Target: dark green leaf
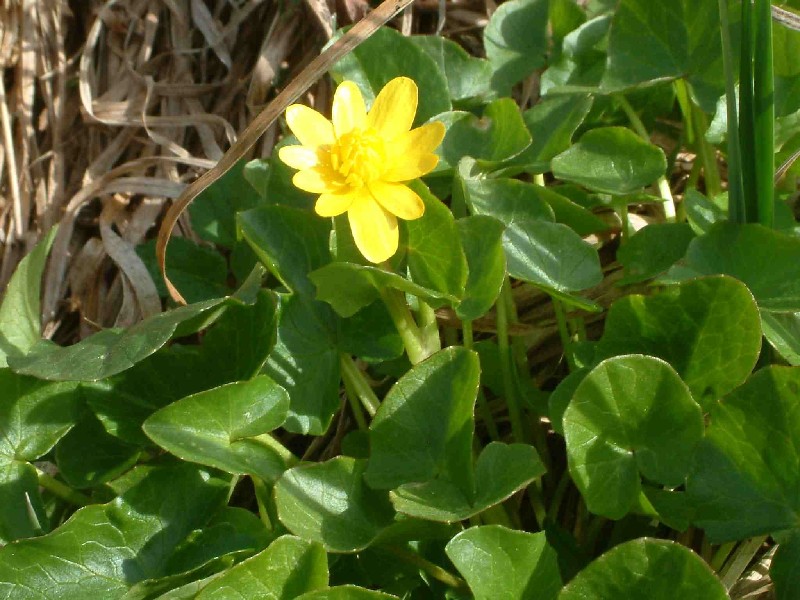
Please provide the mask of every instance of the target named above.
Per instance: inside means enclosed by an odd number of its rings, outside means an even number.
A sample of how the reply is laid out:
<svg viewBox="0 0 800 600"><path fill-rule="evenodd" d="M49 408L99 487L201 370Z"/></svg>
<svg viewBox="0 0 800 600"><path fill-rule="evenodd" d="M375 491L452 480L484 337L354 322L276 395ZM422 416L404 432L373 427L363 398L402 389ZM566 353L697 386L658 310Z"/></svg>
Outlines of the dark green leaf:
<svg viewBox="0 0 800 600"><path fill-rule="evenodd" d="M457 535L447 544L446 553L469 584L476 600L513 600L521 598L534 597L543 600L555 600L562 586L556 552L548 545L544 531L535 534L507 529L496 525L471 527Z"/></svg>
<svg viewBox="0 0 800 600"><path fill-rule="evenodd" d="M297 598L297 600L388 600L395 599L398 597L381 592L369 590L351 585L345 585L307 593Z"/></svg>
<svg viewBox="0 0 800 600"><path fill-rule="evenodd" d="M40 299L41 279L47 257L57 231L57 227L53 227L28 255L20 261L5 289L0 306L0 369L7 366L7 355L25 354L40 340L41 306Z"/></svg>
<svg viewBox="0 0 800 600"><path fill-rule="evenodd" d="M563 41L561 55L543 74L541 85L543 94L547 94L562 86L577 86L595 88L599 85L605 71L607 59L606 52L608 30L611 22L611 15L600 15L584 23L566 36Z"/></svg>
<svg viewBox="0 0 800 600"><path fill-rule="evenodd" d="M641 538L618 545L594 561L566 585L559 596L559 600L605 600L625 598L629 600L673 600L677 598L712 600L727 600L728 595L724 587L704 561L689 549L674 542L645 538Z"/></svg>
<svg viewBox="0 0 800 600"><path fill-rule="evenodd" d="M305 592L326 587L328 582L328 572L327 557L322 547L318 544L290 536L284 536L274 541L268 548L257 555L235 566L203 588L196 596L197 600L240 600L244 598L264 600L293 600Z"/></svg>
<svg viewBox="0 0 800 600"><path fill-rule="evenodd" d="M708 411L714 401L743 383L755 366L761 347L761 330L759 313L751 294L743 284L729 277L718 276L691 280L677 286L672 286L650 297L631 295L621 298L612 305L607 318L605 331L598 350L601 357L623 354L641 353L659 357L669 362L688 385L696 401Z"/></svg>
<svg viewBox="0 0 800 600"><path fill-rule="evenodd" d="M795 492L800 484L800 473L796 467L800 447L800 368L771 366L758 371L746 383L729 394L712 410L705 438L698 447L686 488L697 510L695 523L706 531L709 538L715 543L771 533L797 527L800 504Z"/></svg>
<svg viewBox="0 0 800 600"><path fill-rule="evenodd" d="M420 124L438 114L451 109L449 98L448 81L438 67L435 60L408 38L392 28L383 27L349 53L331 68L331 74L338 83L344 80L354 81L360 87L368 105L370 105L381 89L392 79L399 76L405 76L414 80L419 88L419 102L415 123Z"/></svg>
<svg viewBox="0 0 800 600"><path fill-rule="evenodd" d="M229 291L226 283L228 272L227 264L223 256L213 249L198 245L186 238L176 237L171 240L167 257L167 275L189 303L198 302L227 295ZM155 239L136 248L137 253L145 264L161 297L168 297L168 292L157 263L155 249Z"/></svg>
<svg viewBox="0 0 800 600"><path fill-rule="evenodd" d="M686 223L653 223L637 231L626 243L622 245L617 253L617 259L625 268L625 276L619 283L624 285L644 281L655 277L665 272L676 262L684 256L689 244L695 235L690 225Z"/></svg>
<svg viewBox="0 0 800 600"><path fill-rule="evenodd" d="M275 481L285 468L282 458L275 450L275 441L267 434L285 422L289 406L289 399L286 391L264 374L248 381L229 384L184 398L158 411L145 421L143 428L146 434L158 444L182 459L218 468L233 474L253 474L266 481Z"/></svg>
<svg viewBox="0 0 800 600"><path fill-rule="evenodd" d="M337 320L338 328L338 347L342 352L353 355L370 362L378 362L395 359L401 356L404 351L403 343L384 303L377 300L350 317Z"/></svg>
<svg viewBox="0 0 800 600"><path fill-rule="evenodd" d="M0 545L5 545L18 539L29 538L41 533L36 525L45 526L47 520L39 490L38 476L35 468L28 463L14 460L4 455L0 455L0 505L2 509L0 513Z"/></svg>
<svg viewBox="0 0 800 600"><path fill-rule="evenodd" d="M548 408L550 420L552 424L553 430L564 436L563 417L565 412L569 404L576 389L590 371L586 368L580 368L570 373L564 378L559 383L550 395L548 399Z"/></svg>
<svg viewBox="0 0 800 600"><path fill-rule="evenodd" d="M502 94L508 94L511 86L525 78L544 64L547 50L547 40L546 31L548 19L548 0L511 0L500 5L494 13L484 31L484 45L486 53L494 71L492 82L494 89Z"/></svg>
<svg viewBox="0 0 800 600"><path fill-rule="evenodd" d="M505 256L502 245L502 236L505 226L495 219L481 214L457 220L458 231L468 266L468 276L463 297L455 312L461 320L473 320L486 314L492 307L500 292L505 276Z"/></svg>
<svg viewBox="0 0 800 600"><path fill-rule="evenodd" d="M762 327L764 335L772 346L776 349L782 358L792 366L800 366L800 313L775 313L761 310Z"/></svg>
<svg viewBox="0 0 800 600"><path fill-rule="evenodd" d="M426 52L436 63L439 69L446 77L451 100L456 102L472 100L476 101L487 98L493 94L491 87L492 70L491 65L487 60L470 56L460 45L442 36L424 35L410 37L412 42Z"/></svg>
<svg viewBox="0 0 800 600"><path fill-rule="evenodd" d="M590 131L583 135L578 142L552 159L552 170L555 177L562 180L580 184L592 190L612 194L627 194L653 183L666 172L666 161L663 151L658 147L643 140L629 129L622 127L602 127Z"/></svg>
<svg viewBox="0 0 800 600"><path fill-rule="evenodd" d="M470 211L476 214L491 216L508 226L527 220L535 220L554 221L554 215L546 199L554 193L546 188L514 179L502 178L495 179L463 179Z"/></svg>
<svg viewBox="0 0 800 600"><path fill-rule="evenodd" d="M365 485L363 477L366 461L340 456L324 463L299 466L289 470L281 477L276 486L276 500L280 521L291 531L304 539L320 543L328 550L334 552L356 552L369 546L383 529L392 522L394 514L386 492L372 490Z"/></svg>
<svg viewBox="0 0 800 600"><path fill-rule="evenodd" d="M796 529L788 540L782 542L774 556L770 568L770 576L774 584L776 600L793 600L800 597L800 579L796 576L800 569L800 533Z"/></svg>
<svg viewBox="0 0 800 600"><path fill-rule="evenodd" d="M88 598L119 598L133 583L162 576L166 560L179 542L191 531L201 526L226 502L230 483L187 465L145 469L146 475L122 496L105 505L93 505L79 510L63 525L47 536L21 541L0 549L0 595L17 600L84 600Z"/></svg>
<svg viewBox="0 0 800 600"><path fill-rule="evenodd" d="M692 398L688 388L668 364L656 358L638 355L630 355L612 358L602 362L585 377L576 390L563 418L570 473L591 511L616 520L627 514L641 492L640 473L650 480L674 487L683 483L695 447L703 434L702 410Z"/></svg>
<svg viewBox="0 0 800 600"><path fill-rule="evenodd" d="M174 309L149 318L127 329L107 329L95 334L72 346L61 347L47 341L41 341L25 356L15 357L9 362L15 371L43 379L55 380L92 381L106 378L130 368L152 354L167 342L181 323L206 315L224 303L225 299L215 299Z"/></svg>

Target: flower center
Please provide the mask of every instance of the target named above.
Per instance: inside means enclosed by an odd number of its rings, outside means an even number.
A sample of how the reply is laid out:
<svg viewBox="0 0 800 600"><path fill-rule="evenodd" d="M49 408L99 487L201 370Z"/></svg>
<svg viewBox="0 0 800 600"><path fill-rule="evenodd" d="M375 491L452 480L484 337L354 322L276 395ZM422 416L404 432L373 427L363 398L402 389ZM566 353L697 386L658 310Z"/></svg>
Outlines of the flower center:
<svg viewBox="0 0 800 600"><path fill-rule="evenodd" d="M331 165L334 170L342 176L347 184L357 188L361 187L379 178L384 171L385 159L385 151L383 139L371 129L356 129L343 135L330 148Z"/></svg>

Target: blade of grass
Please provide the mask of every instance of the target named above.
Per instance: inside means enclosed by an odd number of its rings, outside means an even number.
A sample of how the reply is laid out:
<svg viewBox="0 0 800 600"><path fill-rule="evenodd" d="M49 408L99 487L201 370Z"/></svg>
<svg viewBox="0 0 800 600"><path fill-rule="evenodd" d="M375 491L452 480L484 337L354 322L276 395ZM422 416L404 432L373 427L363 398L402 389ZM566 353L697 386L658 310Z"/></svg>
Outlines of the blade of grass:
<svg viewBox="0 0 800 600"><path fill-rule="evenodd" d="M743 192L742 187L740 145L736 99L736 90L733 69L733 51L730 32L730 23L727 0L718 0L720 19L720 29L723 52L723 63L726 85L728 144L728 161L729 219L734 222L742 222L744 215Z"/></svg>
<svg viewBox="0 0 800 600"><path fill-rule="evenodd" d="M753 66L754 44L753 19L754 8L751 0L743 0L741 6L741 37L739 91L739 110L738 119L740 138L739 138L743 192L744 212L741 216L741 222L755 222L758 218L757 188L755 166L756 142L754 96L753 83L754 79Z"/></svg>
<svg viewBox="0 0 800 600"><path fill-rule="evenodd" d="M755 165L758 223L772 228L774 220L774 176L775 172L774 149L774 89L771 4L768 0L756 0L754 63L754 92L753 96L755 127Z"/></svg>

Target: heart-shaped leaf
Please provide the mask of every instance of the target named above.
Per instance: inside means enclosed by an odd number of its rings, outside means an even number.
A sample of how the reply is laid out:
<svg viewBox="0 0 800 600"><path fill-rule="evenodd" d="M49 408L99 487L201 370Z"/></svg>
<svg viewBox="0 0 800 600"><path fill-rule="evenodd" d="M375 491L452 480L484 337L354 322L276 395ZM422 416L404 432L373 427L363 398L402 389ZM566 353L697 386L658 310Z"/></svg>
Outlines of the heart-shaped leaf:
<svg viewBox="0 0 800 600"><path fill-rule="evenodd" d="M491 308L499 295L505 277L506 269L505 256L502 244L502 237L505 227L499 220L483 215L474 215L457 221L458 231L464 250L468 266L468 275L463 298L456 308L456 314L463 320L473 320L486 314Z"/></svg>

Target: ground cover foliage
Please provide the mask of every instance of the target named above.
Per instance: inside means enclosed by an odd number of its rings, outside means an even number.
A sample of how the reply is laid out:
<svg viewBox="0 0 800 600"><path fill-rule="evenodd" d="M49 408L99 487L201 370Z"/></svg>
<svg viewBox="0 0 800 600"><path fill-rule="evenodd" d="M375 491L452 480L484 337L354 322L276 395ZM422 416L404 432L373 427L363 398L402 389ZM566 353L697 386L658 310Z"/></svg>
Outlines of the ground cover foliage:
<svg viewBox="0 0 800 600"><path fill-rule="evenodd" d="M54 227L15 268L0 307L0 598L398 598L555 599L800 597L800 240L794 214L798 172L790 159L800 147L800 34L787 18L770 26L769 2L623 0L508 0L494 10L470 52L447 36L383 28L330 69L332 82L354 81L369 105L388 82L400 76L414 80L420 92L415 127L437 120L447 127L435 170L408 185L424 202L424 216L400 223L399 251L381 266L362 258L344 215L323 219L313 212L316 197L292 185L293 170L278 158L279 148L298 143L285 128L269 158L243 161L190 206L192 235L171 240L167 272L190 304L176 308L159 279L152 241L121 262L152 274L153 288L166 307L128 327L106 327L68 346L41 328L43 272L60 233Z"/></svg>

